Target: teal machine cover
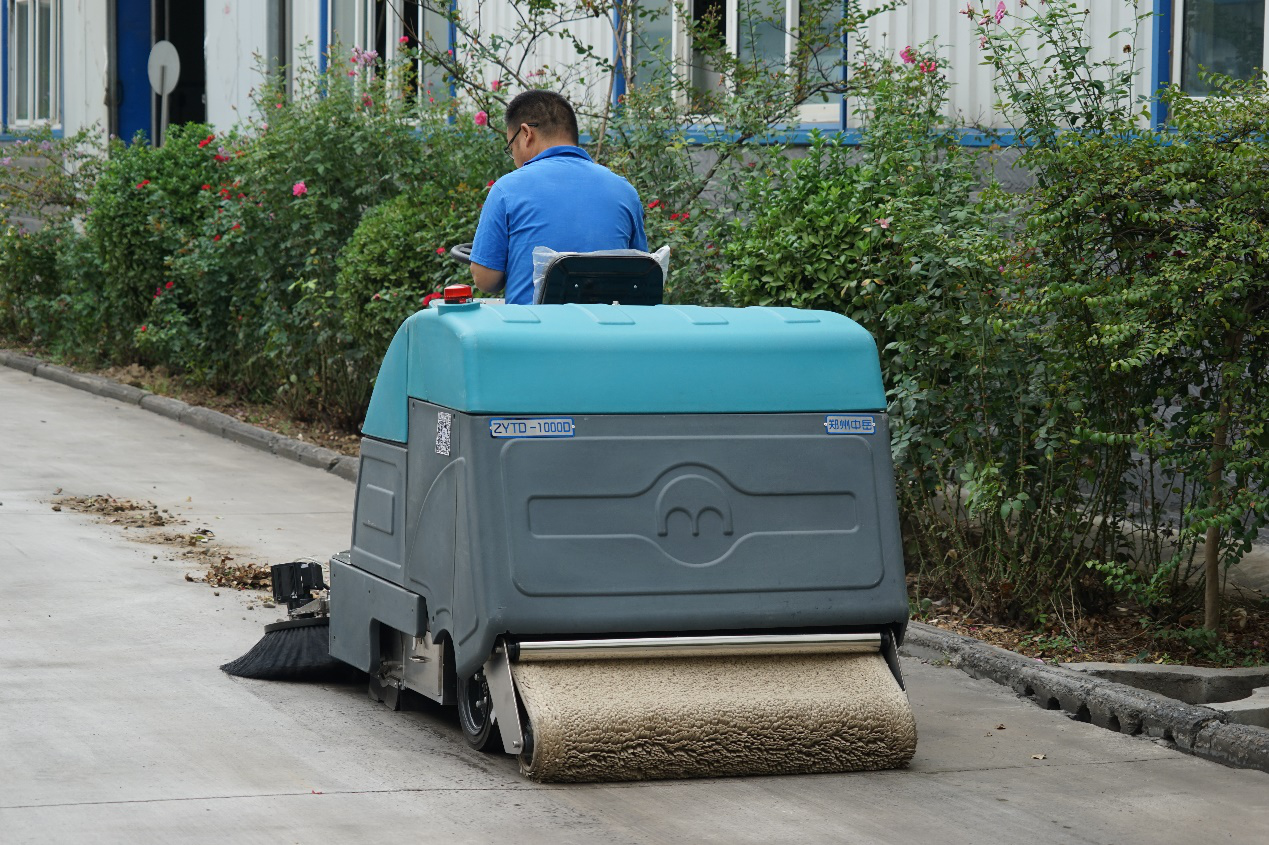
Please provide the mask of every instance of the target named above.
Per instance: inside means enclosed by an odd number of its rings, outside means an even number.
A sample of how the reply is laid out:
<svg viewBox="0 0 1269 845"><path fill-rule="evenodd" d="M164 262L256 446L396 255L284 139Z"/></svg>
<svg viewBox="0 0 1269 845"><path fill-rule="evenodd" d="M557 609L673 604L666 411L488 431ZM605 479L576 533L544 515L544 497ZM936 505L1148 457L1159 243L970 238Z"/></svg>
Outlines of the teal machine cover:
<svg viewBox="0 0 1269 845"><path fill-rule="evenodd" d="M408 438L408 400L412 398L470 414L551 414L758 413L882 411L885 401L875 341L860 325L839 314L779 307L719 308L692 306L547 305L543 306L491 305L476 302L432 307L408 317L396 334L381 365L363 429L365 436L404 444Z"/></svg>

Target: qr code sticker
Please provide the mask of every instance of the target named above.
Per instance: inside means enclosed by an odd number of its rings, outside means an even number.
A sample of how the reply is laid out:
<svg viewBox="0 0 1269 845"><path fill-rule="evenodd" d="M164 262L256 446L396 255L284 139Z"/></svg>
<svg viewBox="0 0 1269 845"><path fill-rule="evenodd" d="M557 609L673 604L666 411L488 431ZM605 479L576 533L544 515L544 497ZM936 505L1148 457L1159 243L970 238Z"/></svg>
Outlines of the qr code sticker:
<svg viewBox="0 0 1269 845"><path fill-rule="evenodd" d="M448 412L438 412L436 443L436 453L445 456L449 456L451 452L451 432L452 414Z"/></svg>

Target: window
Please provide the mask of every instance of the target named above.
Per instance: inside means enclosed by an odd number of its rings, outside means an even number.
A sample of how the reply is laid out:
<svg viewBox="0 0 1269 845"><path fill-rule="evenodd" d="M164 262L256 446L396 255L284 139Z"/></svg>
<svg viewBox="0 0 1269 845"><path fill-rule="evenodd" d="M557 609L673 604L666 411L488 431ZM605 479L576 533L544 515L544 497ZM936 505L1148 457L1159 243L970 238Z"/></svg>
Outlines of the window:
<svg viewBox="0 0 1269 845"><path fill-rule="evenodd" d="M9 96L10 107L9 122L14 125L28 125L39 122L59 121L60 115L60 17L60 0L9 0L8 9L10 28L9 59L10 85Z"/></svg>
<svg viewBox="0 0 1269 845"><path fill-rule="evenodd" d="M830 36L840 21L843 8L835 5L824 20L811 23L820 36L808 38L788 22L802 20L798 0L691 0L685 4L662 0L645 0L637 4L633 16L631 84L647 83L657 67L667 67L669 57L676 57L692 92L702 94L717 90L723 79L718 70L709 66L705 52L688 43L685 12L696 26L740 59L768 69L784 68L795 51L810 49L808 84L813 85L842 80L842 46ZM800 117L803 122L836 122L840 117L840 95L818 92L801 106Z"/></svg>
<svg viewBox="0 0 1269 845"><path fill-rule="evenodd" d="M1265 66L1266 46L1266 0L1178 0L1174 37L1178 43L1174 52L1173 77L1187 93L1200 96L1210 93L1210 87L1200 77L1200 69L1241 79L1248 79L1260 73Z"/></svg>
<svg viewBox="0 0 1269 845"><path fill-rule="evenodd" d="M439 9L442 4L425 0L329 0L330 44L339 46L341 56L346 59L353 47L376 51L381 60L386 61L406 50L424 46L433 51L443 51L449 48L449 20ZM437 99L449 94L442 69L426 67L420 62L417 71L421 86Z"/></svg>
<svg viewBox="0 0 1269 845"><path fill-rule="evenodd" d="M288 96L292 91L294 76L292 71L293 59L291 43L292 0L269 0L266 39L267 64L270 74L284 74L286 90Z"/></svg>

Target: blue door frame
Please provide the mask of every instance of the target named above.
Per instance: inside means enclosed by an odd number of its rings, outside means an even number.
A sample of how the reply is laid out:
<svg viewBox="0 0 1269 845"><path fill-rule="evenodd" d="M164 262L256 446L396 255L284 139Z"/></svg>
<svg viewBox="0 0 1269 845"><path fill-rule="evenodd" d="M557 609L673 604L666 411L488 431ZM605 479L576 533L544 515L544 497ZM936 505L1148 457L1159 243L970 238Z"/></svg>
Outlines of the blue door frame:
<svg viewBox="0 0 1269 845"><path fill-rule="evenodd" d="M151 48L151 0L115 0L116 16L116 90L117 130L120 138L129 143L139 130L148 137L152 131L153 113L153 98L147 70L148 59Z"/></svg>

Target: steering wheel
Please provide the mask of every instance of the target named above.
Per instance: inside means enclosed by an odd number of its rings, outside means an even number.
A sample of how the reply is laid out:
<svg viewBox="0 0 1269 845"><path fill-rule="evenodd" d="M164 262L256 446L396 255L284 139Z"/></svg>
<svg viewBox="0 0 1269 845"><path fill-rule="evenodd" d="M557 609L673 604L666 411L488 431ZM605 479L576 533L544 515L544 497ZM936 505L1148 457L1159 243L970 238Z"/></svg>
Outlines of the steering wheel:
<svg viewBox="0 0 1269 845"><path fill-rule="evenodd" d="M448 255L453 259L464 264L471 264L470 254L472 243L468 242L455 245L449 249Z"/></svg>

